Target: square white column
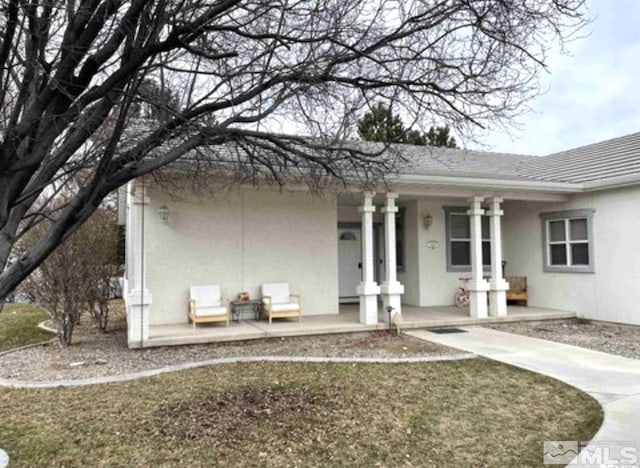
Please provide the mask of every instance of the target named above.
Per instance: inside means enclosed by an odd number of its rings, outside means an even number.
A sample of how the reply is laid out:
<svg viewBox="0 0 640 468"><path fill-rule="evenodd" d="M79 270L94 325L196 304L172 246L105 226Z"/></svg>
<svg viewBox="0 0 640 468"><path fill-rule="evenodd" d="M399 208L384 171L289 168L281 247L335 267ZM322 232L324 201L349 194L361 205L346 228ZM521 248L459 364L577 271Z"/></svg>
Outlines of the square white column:
<svg viewBox="0 0 640 468"><path fill-rule="evenodd" d="M507 315L507 307L506 292L510 285L504 280L502 270L502 259L501 218L504 212L501 209L502 198L494 197L490 201L490 209L487 214L490 218L491 252L491 270L489 316L502 317Z"/></svg>
<svg viewBox="0 0 640 468"><path fill-rule="evenodd" d="M473 318L486 318L488 314L487 299L487 292L489 288L489 284L483 278L482 238L482 217L484 210L480 207L484 197L473 197L470 201L470 208L467 212L470 218L471 238L471 261L472 277L467 286L470 293L470 316Z"/></svg>
<svg viewBox="0 0 640 468"><path fill-rule="evenodd" d="M128 280L128 285L131 289L126 297L128 335L128 342L130 347L139 347L143 345L143 341L148 340L149 334L149 318L152 295L147 287L146 278L146 255L144 243L144 217L148 215L149 200L145 186L139 183L129 185L131 192L129 196L130 203L128 217L128 233L130 237L129 249L127 262L131 264L131 268L127 270L131 276Z"/></svg>
<svg viewBox="0 0 640 468"><path fill-rule="evenodd" d="M150 291L146 289L141 290L132 289L127 297L127 311L128 345L131 348L136 348L143 347L145 342L149 340L149 325L150 309L152 301L152 297Z"/></svg>
<svg viewBox="0 0 640 468"><path fill-rule="evenodd" d="M388 320L387 308L391 307L401 314L401 297L404 292L404 286L397 281L397 263L396 240L396 229L395 218L399 208L395 205L395 201L398 197L397 193L388 192L386 195L386 206L381 210L384 215L385 225L385 280L381 286L382 301L383 303L384 315Z"/></svg>
<svg viewBox="0 0 640 468"><path fill-rule="evenodd" d="M365 192L363 203L359 210L362 215L362 279L357 288L357 292L359 296L360 314L360 323L367 325L374 325L378 323L378 296L380 293L380 288L374 279L374 256L373 233L373 214L376 209L372 202L375 192Z"/></svg>

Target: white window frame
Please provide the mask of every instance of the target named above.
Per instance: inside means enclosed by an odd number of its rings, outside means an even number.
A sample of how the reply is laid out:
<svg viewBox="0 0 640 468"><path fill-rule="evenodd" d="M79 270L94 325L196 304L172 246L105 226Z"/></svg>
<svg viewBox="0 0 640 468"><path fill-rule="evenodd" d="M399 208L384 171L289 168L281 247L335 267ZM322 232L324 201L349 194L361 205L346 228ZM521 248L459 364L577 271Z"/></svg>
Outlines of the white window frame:
<svg viewBox="0 0 640 468"><path fill-rule="evenodd" d="M595 273L594 256L593 215L596 210L590 209L575 210L546 213L541 214L542 225L543 271L548 272L589 273ZM580 220L582 219L586 220L587 240L571 240L570 223L573 220ZM587 244L587 249L589 261L587 265L581 264L577 265L573 263L571 246L578 244ZM566 255L567 263L564 265L553 265L551 262L551 245L564 245L566 250ZM557 222L559 221L563 222L565 235L563 241L551 241L550 230L551 222Z"/></svg>

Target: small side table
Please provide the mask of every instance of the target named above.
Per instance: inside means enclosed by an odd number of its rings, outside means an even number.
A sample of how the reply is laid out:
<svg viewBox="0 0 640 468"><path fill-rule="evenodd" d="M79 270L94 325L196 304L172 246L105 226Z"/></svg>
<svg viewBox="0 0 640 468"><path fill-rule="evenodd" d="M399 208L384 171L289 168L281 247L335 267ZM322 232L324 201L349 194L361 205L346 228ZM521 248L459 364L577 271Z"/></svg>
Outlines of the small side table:
<svg viewBox="0 0 640 468"><path fill-rule="evenodd" d="M230 302L231 306L232 319L236 322L240 322L241 314L249 309L253 314L254 320L258 320L260 311L261 301L259 300L253 300L245 301L235 300Z"/></svg>

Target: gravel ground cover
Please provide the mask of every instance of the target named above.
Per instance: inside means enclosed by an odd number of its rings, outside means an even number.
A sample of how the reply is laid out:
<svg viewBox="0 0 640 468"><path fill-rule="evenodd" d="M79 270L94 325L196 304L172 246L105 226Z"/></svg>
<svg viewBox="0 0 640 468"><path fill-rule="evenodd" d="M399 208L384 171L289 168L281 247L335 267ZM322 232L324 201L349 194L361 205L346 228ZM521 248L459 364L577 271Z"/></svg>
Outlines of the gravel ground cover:
<svg viewBox="0 0 640 468"><path fill-rule="evenodd" d="M398 336L386 331L363 333L279 338L215 344L164 347L145 350L131 350L127 348L126 334L125 330L115 330L105 334L97 334L81 327L74 336L74 344L67 348L60 348L56 342L0 355L0 378L39 381L43 380L76 379L131 373L183 363L194 362L224 357L247 356L302 356L325 357L366 357L373 358L430 356L452 354L459 354L459 351L403 335Z"/></svg>
<svg viewBox="0 0 640 468"><path fill-rule="evenodd" d="M115 307L110 333L97 335L91 328L90 322L86 319L77 329L72 347L64 349L54 342L16 351L0 353L0 378L38 381L65 379L79 379L133 373L178 364L226 357L247 356L291 356L393 358L459 354L457 350L402 335L398 337L386 331L363 333L277 338L226 343L155 348L141 351L127 349L124 315ZM574 320L549 321L521 322L487 325L495 329L580 346L640 360L640 327Z"/></svg>
<svg viewBox="0 0 640 468"><path fill-rule="evenodd" d="M635 359L640 359L640 327L627 325L574 319L570 320L536 321L528 322L518 322L490 325L486 327L498 330L582 347Z"/></svg>

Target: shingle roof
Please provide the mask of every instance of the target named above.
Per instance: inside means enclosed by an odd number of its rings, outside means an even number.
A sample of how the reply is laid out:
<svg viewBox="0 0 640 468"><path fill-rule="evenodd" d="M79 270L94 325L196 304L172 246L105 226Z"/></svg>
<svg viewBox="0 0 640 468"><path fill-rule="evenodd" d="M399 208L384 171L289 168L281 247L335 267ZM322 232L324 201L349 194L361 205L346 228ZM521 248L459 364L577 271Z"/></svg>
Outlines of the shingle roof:
<svg viewBox="0 0 640 468"><path fill-rule="evenodd" d="M518 165L522 162L536 158L535 156L481 151L474 150L404 145L395 146L410 162L405 169L399 171L404 174L453 176L458 177L501 178L516 179L534 179Z"/></svg>
<svg viewBox="0 0 640 468"><path fill-rule="evenodd" d="M620 176L635 174L640 174L640 132L540 157L523 160L518 163L519 169L529 176L542 180L577 183L604 180Z"/></svg>
<svg viewBox="0 0 640 468"><path fill-rule="evenodd" d="M640 175L640 132L544 156L536 156L456 149L433 148L405 145L397 145L398 150L415 163L400 172L423 175L442 175L456 177L468 177L533 180L546 182L581 183L606 180L621 176Z"/></svg>
<svg viewBox="0 0 640 468"><path fill-rule="evenodd" d="M577 184L598 181L605 181L621 176L640 176L640 132L544 156L539 156L472 150L396 144L389 146L379 143L363 141L349 141L344 144L363 151L373 153L390 151L400 154L407 162L397 169L401 175L438 176L470 178L502 179ZM232 143L218 146L213 152L216 158L234 160L233 150L238 151ZM139 137L147 123L142 121L133 134ZM168 142L163 147L166 151L174 142Z"/></svg>

